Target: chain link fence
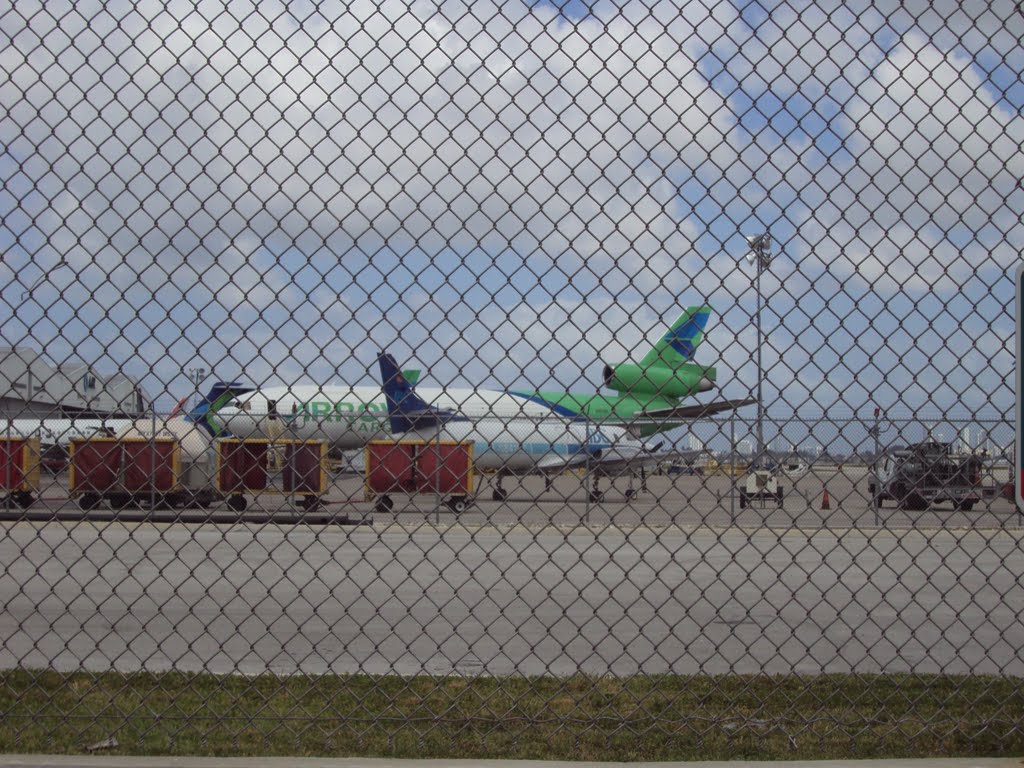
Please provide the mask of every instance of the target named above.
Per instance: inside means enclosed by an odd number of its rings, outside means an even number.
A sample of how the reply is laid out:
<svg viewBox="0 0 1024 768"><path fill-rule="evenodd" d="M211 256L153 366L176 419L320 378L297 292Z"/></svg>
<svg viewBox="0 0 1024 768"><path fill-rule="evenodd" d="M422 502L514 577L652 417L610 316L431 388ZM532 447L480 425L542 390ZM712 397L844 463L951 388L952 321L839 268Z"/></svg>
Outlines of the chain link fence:
<svg viewBox="0 0 1024 768"><path fill-rule="evenodd" d="M0 493L0 707L4 749L63 749L113 734L125 748L206 751L269 747L282 735L295 751L528 755L531 734L568 754L627 755L638 738L659 754L747 754L757 744L938 752L1019 750L1023 725L1022 517L1012 497L1014 272L1024 237L1023 17L1017 4L648 1L644 2L144 2L15 3L0 9ZM255 713L242 705L255 694L269 704Z"/></svg>

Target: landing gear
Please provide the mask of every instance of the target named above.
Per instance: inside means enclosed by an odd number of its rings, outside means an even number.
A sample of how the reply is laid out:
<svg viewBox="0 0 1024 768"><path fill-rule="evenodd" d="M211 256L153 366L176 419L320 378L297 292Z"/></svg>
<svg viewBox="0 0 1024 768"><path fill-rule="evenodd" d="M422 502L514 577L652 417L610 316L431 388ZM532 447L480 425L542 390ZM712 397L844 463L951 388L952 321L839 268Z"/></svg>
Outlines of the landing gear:
<svg viewBox="0 0 1024 768"><path fill-rule="evenodd" d="M637 491L631 487L625 490L624 494L626 499L629 500L633 499L637 495Z"/></svg>
<svg viewBox="0 0 1024 768"><path fill-rule="evenodd" d="M545 492L551 492L553 485L553 478L550 476L545 476Z"/></svg>
<svg viewBox="0 0 1024 768"><path fill-rule="evenodd" d="M390 496L386 495L382 495L376 498L374 506L374 511L378 513L385 514L391 513L394 507L394 503Z"/></svg>
<svg viewBox="0 0 1024 768"><path fill-rule="evenodd" d="M647 492L647 478L646 471L645 467L641 467L640 472L641 484L639 489L643 492Z"/></svg>
<svg viewBox="0 0 1024 768"><path fill-rule="evenodd" d="M235 494L228 497L226 503L229 509L236 512L243 512L247 507L247 499L241 494Z"/></svg>
<svg viewBox="0 0 1024 768"><path fill-rule="evenodd" d="M314 495L303 495L301 502L301 506L305 512L312 512L320 508L321 504L319 497Z"/></svg>
<svg viewBox="0 0 1024 768"><path fill-rule="evenodd" d="M601 503L604 499L604 493L599 490L599 478L595 475L592 481L592 487L589 493L588 498L591 503Z"/></svg>

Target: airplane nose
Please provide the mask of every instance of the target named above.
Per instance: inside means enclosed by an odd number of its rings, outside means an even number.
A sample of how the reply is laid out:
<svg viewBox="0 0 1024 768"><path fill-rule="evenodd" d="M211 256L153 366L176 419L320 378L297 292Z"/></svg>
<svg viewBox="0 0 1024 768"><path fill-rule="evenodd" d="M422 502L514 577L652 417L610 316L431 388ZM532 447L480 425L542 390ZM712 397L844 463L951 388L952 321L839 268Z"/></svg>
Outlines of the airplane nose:
<svg viewBox="0 0 1024 768"><path fill-rule="evenodd" d="M711 390L715 388L715 383L710 379L706 377L702 377L699 382L698 386L698 390L702 392Z"/></svg>

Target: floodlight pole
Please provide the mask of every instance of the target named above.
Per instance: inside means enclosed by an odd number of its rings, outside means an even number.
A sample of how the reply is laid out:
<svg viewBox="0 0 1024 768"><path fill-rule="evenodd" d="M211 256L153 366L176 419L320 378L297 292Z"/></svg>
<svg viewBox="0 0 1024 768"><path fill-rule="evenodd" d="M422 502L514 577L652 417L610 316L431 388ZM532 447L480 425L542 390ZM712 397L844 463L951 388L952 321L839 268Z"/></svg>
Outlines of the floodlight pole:
<svg viewBox="0 0 1024 768"><path fill-rule="evenodd" d="M756 352L758 377L757 382L757 431L758 451L757 466L763 467L765 462L765 449L763 423L764 417L763 391L762 334L761 316L762 308L761 279L763 271L763 260L762 251L759 247L756 251L757 257L756 291L757 301L756 322L757 348Z"/></svg>
<svg viewBox="0 0 1024 768"><path fill-rule="evenodd" d="M763 344L761 315L764 302L761 291L762 274L771 261L771 237L769 231L761 234L746 237L750 250L746 257L756 263L755 291L757 304L755 318L756 337L757 393L757 424L756 428L757 446L757 455L755 466L762 467L765 461L763 383L763 357L762 348Z"/></svg>

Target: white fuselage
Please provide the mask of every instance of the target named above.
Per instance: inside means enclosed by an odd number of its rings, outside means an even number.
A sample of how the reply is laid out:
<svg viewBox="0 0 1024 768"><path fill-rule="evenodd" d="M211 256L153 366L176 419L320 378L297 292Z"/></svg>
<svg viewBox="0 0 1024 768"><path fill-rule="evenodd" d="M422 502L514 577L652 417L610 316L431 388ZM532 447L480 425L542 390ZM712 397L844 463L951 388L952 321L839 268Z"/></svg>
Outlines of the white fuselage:
<svg viewBox="0 0 1024 768"><path fill-rule="evenodd" d="M430 433L431 438L474 442L474 465L481 469L500 469L511 472L527 472L555 467L569 460L579 463L588 453L596 457L614 445L618 453L643 452L643 443L630 438L622 428L604 427L573 420L530 398L490 390L416 388L416 394L434 408L456 412L459 418ZM262 389L222 408L215 418L236 437L289 437L326 440L336 452L356 449L373 440L397 439L391 432L386 401L379 387L300 386ZM411 433L400 437L418 439L425 436ZM268 401L276 403L273 414L268 407Z"/></svg>

